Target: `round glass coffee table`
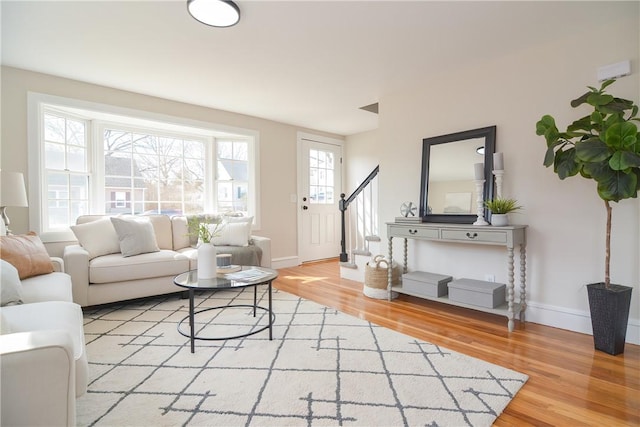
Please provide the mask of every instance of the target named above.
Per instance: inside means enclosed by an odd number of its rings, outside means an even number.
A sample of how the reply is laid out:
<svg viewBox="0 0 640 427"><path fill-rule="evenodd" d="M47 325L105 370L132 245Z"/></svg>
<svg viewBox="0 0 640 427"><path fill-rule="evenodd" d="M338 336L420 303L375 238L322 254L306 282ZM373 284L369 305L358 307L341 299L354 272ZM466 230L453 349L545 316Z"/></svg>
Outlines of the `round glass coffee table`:
<svg viewBox="0 0 640 427"><path fill-rule="evenodd" d="M272 328L275 318L272 308L272 283L278 276L277 271L269 268L252 266L242 266L240 271L227 274L220 274L210 279L198 279L197 270L193 270L180 274L174 278L174 284L180 287L188 289L189 295L189 315L180 321L177 327L180 334L190 338L191 352L194 353L194 343L196 339L203 340L223 340L240 338L256 334L269 328L269 340L272 340ZM253 317L256 317L257 310L262 310L268 314L268 324L257 328L247 333L222 337L208 337L196 335L194 318L197 314L212 310L221 310L229 308L241 308L246 307L253 309ZM222 290L237 289L253 287L254 291L253 305L239 304L232 304L214 307L209 307L196 311L194 307L194 294L196 290ZM261 285L266 285L268 289L268 307L257 306L257 287ZM181 327L185 321L189 321L189 333L184 332Z"/></svg>

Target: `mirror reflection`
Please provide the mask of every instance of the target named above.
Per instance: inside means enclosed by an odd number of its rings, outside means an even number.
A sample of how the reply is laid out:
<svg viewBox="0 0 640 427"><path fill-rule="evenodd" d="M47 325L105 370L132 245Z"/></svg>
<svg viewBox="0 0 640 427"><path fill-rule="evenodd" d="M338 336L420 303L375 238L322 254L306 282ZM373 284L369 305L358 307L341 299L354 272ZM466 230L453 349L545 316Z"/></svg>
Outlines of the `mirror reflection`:
<svg viewBox="0 0 640 427"><path fill-rule="evenodd" d="M493 186L492 163L495 146L496 126L481 128L423 139L423 149L420 206L420 216L424 222L436 222L472 224L477 218L478 211L475 179L485 179L482 197L485 201L493 198ZM488 218L488 211L484 208L484 217Z"/></svg>
<svg viewBox="0 0 640 427"><path fill-rule="evenodd" d="M484 162L484 138L474 138L469 140L455 141L445 144L433 145L430 150L428 209L430 214L468 214L477 213L476 194L476 187L474 183L474 164Z"/></svg>

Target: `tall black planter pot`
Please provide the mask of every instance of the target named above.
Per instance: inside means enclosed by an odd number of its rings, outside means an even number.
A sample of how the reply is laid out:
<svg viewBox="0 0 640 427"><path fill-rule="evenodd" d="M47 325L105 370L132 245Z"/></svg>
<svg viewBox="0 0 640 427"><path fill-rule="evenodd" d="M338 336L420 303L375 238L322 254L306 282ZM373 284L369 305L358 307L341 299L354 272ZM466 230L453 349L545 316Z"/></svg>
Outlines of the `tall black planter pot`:
<svg viewBox="0 0 640 427"><path fill-rule="evenodd" d="M604 283L587 284L588 297L591 315L594 343L595 349L614 355L620 354L624 352L625 341L631 300L632 288L627 286L611 284L610 289L606 289Z"/></svg>

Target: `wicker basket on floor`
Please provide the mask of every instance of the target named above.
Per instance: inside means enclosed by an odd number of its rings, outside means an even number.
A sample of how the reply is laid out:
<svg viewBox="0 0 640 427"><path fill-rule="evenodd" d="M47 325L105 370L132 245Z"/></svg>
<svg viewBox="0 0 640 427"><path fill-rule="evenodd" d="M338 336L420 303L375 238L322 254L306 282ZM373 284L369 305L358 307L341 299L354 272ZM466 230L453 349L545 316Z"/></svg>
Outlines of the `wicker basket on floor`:
<svg viewBox="0 0 640 427"><path fill-rule="evenodd" d="M389 264L383 255L376 255L374 259L366 264L365 269L365 278L363 292L365 296L378 299L388 299L388 293L387 289ZM394 263L392 270L392 284L396 286L399 282L401 274L401 270L399 266ZM397 293L392 291L392 298L397 297Z"/></svg>

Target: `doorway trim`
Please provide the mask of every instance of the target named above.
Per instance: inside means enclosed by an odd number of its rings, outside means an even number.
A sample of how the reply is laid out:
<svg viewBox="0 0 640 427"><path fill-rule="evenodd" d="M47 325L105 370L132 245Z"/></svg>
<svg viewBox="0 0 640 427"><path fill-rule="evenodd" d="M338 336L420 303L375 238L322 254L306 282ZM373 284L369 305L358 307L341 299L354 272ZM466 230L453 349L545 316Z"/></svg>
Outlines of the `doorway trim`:
<svg viewBox="0 0 640 427"><path fill-rule="evenodd" d="M306 173L301 166L304 164L303 157L303 141L310 141L338 146L340 149L341 155L339 169L341 176L341 187L338 192L337 196L344 192L344 144L344 140L298 131L297 134L297 192L296 196L297 242L297 248L298 264L302 264L302 260L300 256L302 243L302 204L301 199L304 192L302 185L304 181L303 173ZM335 256L339 256L338 252Z"/></svg>

